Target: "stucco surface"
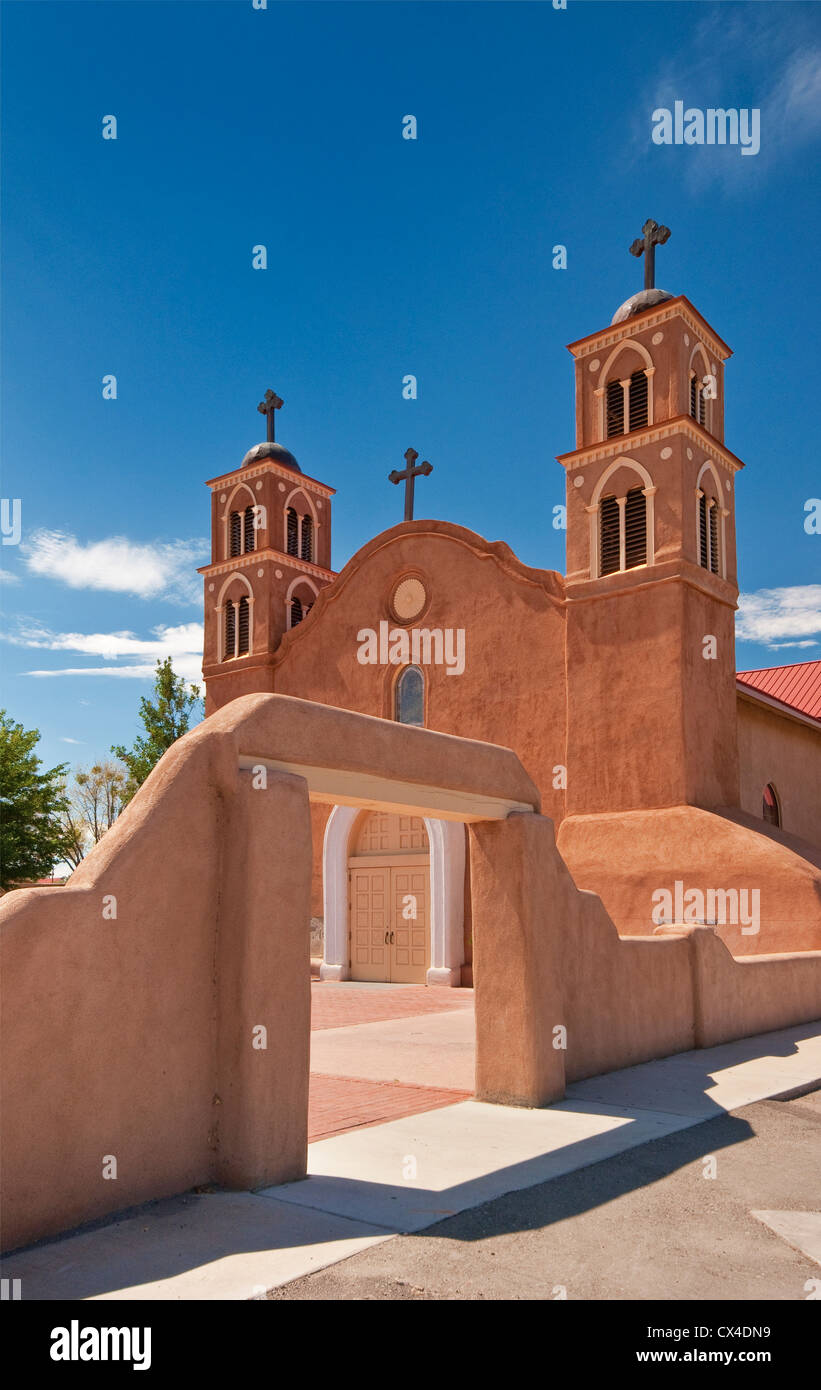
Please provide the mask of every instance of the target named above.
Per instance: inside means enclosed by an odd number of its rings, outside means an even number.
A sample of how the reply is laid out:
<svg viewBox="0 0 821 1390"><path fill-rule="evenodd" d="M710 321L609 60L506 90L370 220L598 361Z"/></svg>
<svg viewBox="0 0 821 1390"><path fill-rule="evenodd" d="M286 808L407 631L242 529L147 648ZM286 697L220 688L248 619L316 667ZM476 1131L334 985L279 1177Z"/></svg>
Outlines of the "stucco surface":
<svg viewBox="0 0 821 1390"><path fill-rule="evenodd" d="M740 804L742 809L757 818L761 818L763 791L769 782L775 787L782 816L782 829L821 847L821 727L812 728L739 695L737 699L737 721L740 771Z"/></svg>

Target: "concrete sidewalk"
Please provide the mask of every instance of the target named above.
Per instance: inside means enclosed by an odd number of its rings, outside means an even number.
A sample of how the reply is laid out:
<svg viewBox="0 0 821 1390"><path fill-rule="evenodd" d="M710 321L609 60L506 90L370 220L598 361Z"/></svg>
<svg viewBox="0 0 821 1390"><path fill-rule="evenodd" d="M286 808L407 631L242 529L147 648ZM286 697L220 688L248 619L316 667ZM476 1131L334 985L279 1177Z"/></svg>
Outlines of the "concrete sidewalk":
<svg viewBox="0 0 821 1390"><path fill-rule="evenodd" d="M565 1102L540 1110L509 1109L470 1101L317 1142L309 1148L309 1178L252 1194L189 1195L151 1204L124 1219L6 1257L2 1277L21 1279L23 1299L249 1299L406 1232L419 1231L448 1216L606 1160L635 1147L726 1114L730 1109L821 1082L821 1028L809 1024L616 1072L570 1086Z"/></svg>

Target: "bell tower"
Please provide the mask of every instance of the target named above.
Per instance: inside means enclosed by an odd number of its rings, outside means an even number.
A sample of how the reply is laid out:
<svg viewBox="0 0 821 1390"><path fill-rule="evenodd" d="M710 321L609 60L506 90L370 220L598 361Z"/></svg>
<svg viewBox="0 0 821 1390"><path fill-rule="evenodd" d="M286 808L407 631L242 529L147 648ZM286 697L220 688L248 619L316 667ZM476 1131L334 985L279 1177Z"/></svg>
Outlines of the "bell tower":
<svg viewBox="0 0 821 1390"><path fill-rule="evenodd" d="M267 440L248 450L239 468L207 482L211 495L211 562L198 571L204 579L205 630L203 668L206 691L206 716L241 694L274 691L274 656L285 633L306 619L320 590L336 576L331 569L331 500L336 490L304 474L292 453L275 441L275 415L284 401L269 389L257 409L267 420Z"/></svg>
<svg viewBox="0 0 821 1390"><path fill-rule="evenodd" d="M732 352L685 296L675 296L654 286L654 253L671 234L650 219L629 250L645 259L645 288L622 304L607 327L571 344L576 380L576 448L558 459L566 471L567 531L568 815L689 804L708 807L738 803L735 699L734 614L737 602L734 488L741 462L724 446L724 364Z"/></svg>

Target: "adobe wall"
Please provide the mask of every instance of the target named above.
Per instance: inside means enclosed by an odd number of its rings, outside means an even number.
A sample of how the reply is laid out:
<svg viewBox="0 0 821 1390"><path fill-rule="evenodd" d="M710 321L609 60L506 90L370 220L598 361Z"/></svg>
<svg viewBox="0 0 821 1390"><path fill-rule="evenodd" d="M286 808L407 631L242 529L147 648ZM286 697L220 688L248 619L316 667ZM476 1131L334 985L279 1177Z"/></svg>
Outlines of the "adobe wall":
<svg viewBox="0 0 821 1390"><path fill-rule="evenodd" d="M57 896L26 890L7 894L2 903L2 1110L3 1247L10 1248L132 1205L210 1182L247 1187L299 1177L306 1171L309 995L307 921L309 857L308 804L304 781L287 775L272 780L264 797L238 769L236 743L230 734L193 732L168 752L129 806ZM272 1035L268 1050L254 1049L252 1029L261 1023ZM102 1176L106 1155L116 1158L116 1178Z"/></svg>
<svg viewBox="0 0 821 1390"><path fill-rule="evenodd" d="M740 804L743 810L761 819L763 791L768 782L775 786L782 817L782 830L821 847L821 731L798 722L760 703L747 699L739 693L737 700L737 719L740 772Z"/></svg>
<svg viewBox="0 0 821 1390"><path fill-rule="evenodd" d="M653 893L665 889L674 896L676 880L683 884L682 894L694 888L706 896L709 889L759 891L759 932L742 931L743 923L719 925L716 932L734 956L741 956L821 949L821 854L812 846L765 825L742 812L727 810L717 814L686 805L661 810L566 818L558 831L558 847L579 887L597 893L622 936L654 934Z"/></svg>

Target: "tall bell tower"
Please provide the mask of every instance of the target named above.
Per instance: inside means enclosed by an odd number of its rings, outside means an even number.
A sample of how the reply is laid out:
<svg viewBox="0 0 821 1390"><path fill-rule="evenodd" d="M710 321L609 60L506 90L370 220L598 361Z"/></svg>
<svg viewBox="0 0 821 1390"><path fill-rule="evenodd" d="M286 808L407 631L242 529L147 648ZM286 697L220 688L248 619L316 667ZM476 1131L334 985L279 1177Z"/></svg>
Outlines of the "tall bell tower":
<svg viewBox="0 0 821 1390"><path fill-rule="evenodd" d="M331 500L335 490L303 473L294 455L275 440L275 414L284 402L270 389L257 409L267 420L267 440L248 450L239 468L207 482L211 495L211 562L198 571L204 579L205 630L203 668L206 691L206 716L241 694L274 691L273 657L285 633L306 619L320 590L336 576L331 569Z"/></svg>
<svg viewBox="0 0 821 1390"><path fill-rule="evenodd" d="M687 298L654 287L654 253L670 236L669 230L649 220L629 250L645 257L645 288L620 305L608 326L571 344L576 380L576 448L558 459L567 472L567 660L568 682L567 812L577 814L688 804L710 807L738 803L734 622L737 601L734 484L742 464L724 445L724 364L732 352Z"/></svg>

